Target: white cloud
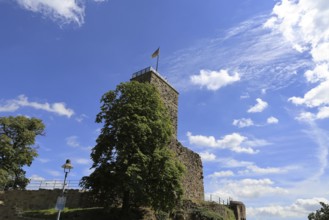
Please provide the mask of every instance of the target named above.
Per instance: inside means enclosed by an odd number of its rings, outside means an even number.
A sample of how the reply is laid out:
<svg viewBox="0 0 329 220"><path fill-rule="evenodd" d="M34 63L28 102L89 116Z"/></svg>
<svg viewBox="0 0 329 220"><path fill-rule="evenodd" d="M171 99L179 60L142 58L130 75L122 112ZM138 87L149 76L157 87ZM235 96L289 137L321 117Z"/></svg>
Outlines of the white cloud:
<svg viewBox="0 0 329 220"><path fill-rule="evenodd" d="M243 118L239 119L235 119L232 124L235 126L239 127L240 128L252 126L254 125L253 121L249 118Z"/></svg>
<svg viewBox="0 0 329 220"><path fill-rule="evenodd" d="M32 177L31 175L29 179L33 181L43 181L46 179L42 177L35 174L32 175Z"/></svg>
<svg viewBox="0 0 329 220"><path fill-rule="evenodd" d="M201 156L202 161L206 162L207 161L215 161L216 159L216 155L212 153L206 152L201 152L200 154L199 152L200 158Z"/></svg>
<svg viewBox="0 0 329 220"><path fill-rule="evenodd" d="M253 162L245 161L239 161L232 158L219 158L218 161L222 163L224 167L234 168L239 167L246 167L254 164Z"/></svg>
<svg viewBox="0 0 329 220"><path fill-rule="evenodd" d="M310 122L316 119L316 117L313 113L309 112L302 112L294 119L301 121Z"/></svg>
<svg viewBox="0 0 329 220"><path fill-rule="evenodd" d="M258 150L254 150L253 147L268 145L269 143L263 140L248 140L248 138L239 134L240 133L233 133L225 136L221 139L217 140L212 136L193 135L191 134L193 133L189 132L187 134L189 141L190 144L193 144L202 147L218 148L223 149L228 149L232 151L237 153L241 153L254 154L259 152Z"/></svg>
<svg viewBox="0 0 329 220"><path fill-rule="evenodd" d="M295 118L300 121L310 122L315 120L319 120L329 118L329 106L318 107L318 112L315 114L311 112L302 112Z"/></svg>
<svg viewBox="0 0 329 220"><path fill-rule="evenodd" d="M268 107L268 103L259 98L256 99L257 103L257 104L251 107L248 111L248 113L256 113L261 112Z"/></svg>
<svg viewBox="0 0 329 220"><path fill-rule="evenodd" d="M78 141L78 137L76 136L69 136L71 137L67 137L66 140L66 144L71 147L79 147L80 145L80 143Z"/></svg>
<svg viewBox="0 0 329 220"><path fill-rule="evenodd" d="M57 171L53 170L46 170L47 173L55 177L58 177L62 175L62 172Z"/></svg>
<svg viewBox="0 0 329 220"><path fill-rule="evenodd" d="M278 205L273 205L262 207L249 207L248 210L248 215L252 217L256 217L256 216L263 219L272 218L279 219L284 218L288 218L292 217L297 218L304 218L310 213L320 208L320 206L319 202L323 202L327 203L329 202L327 199L323 198L313 198L309 199L297 199L293 204L284 206Z"/></svg>
<svg viewBox="0 0 329 220"><path fill-rule="evenodd" d="M212 178L225 177L234 176L234 173L233 172L229 170L230 171L225 171L215 172L212 174L208 175L208 177Z"/></svg>
<svg viewBox="0 0 329 220"><path fill-rule="evenodd" d="M76 0L15 0L21 7L32 12L39 13L61 24L75 23L80 26L84 23L85 9L86 1ZM102 3L108 0L92 0L97 3Z"/></svg>
<svg viewBox="0 0 329 220"><path fill-rule="evenodd" d="M44 158L38 158L36 159L42 163L47 163L51 160Z"/></svg>
<svg viewBox="0 0 329 220"><path fill-rule="evenodd" d="M272 116L268 118L267 119L267 123L270 124L276 124L280 121L278 119Z"/></svg>
<svg viewBox="0 0 329 220"><path fill-rule="evenodd" d="M228 180L222 181L216 184L220 184L220 189L211 193L218 196L224 198L229 196L239 200L248 199L255 199L255 198L271 196L281 194L287 194L287 190L280 187L275 186L274 182L267 178L263 179L250 179L232 180Z"/></svg>
<svg viewBox="0 0 329 220"><path fill-rule="evenodd" d="M313 177L310 178L315 179L317 179L323 175L328 167L329 162L328 160L329 150L328 146L329 140L329 134L327 131L320 128L314 123L313 122L309 122L310 128L310 130L306 132L311 139L317 144L317 150L316 155L318 159L318 162L319 166L316 166L318 170L318 171L314 173Z"/></svg>
<svg viewBox="0 0 329 220"><path fill-rule="evenodd" d="M87 165L91 164L91 160L89 159L81 158L77 158L74 160L76 164Z"/></svg>
<svg viewBox="0 0 329 220"><path fill-rule="evenodd" d="M239 24L231 29L220 33L216 36L198 41L189 48L178 51L166 59L171 66L167 68L166 72L170 73L169 78L176 88L186 89L190 86L191 72L194 73L196 68L200 69L207 68L213 70L217 70L232 67L239 73L241 83L246 83L248 87L248 92L255 91L260 92L263 88L268 92L272 90L276 90L290 86L296 82L296 72L312 65L308 57L300 57L298 52L291 48L289 42L285 41L282 35L276 32L266 30L262 25L268 18L268 14L254 17ZM220 64L217 60L221 60Z"/></svg>
<svg viewBox="0 0 329 220"><path fill-rule="evenodd" d="M25 95L21 95L16 99L6 101L6 104L0 106L0 112L13 112L18 110L19 108L24 107L30 107L39 110L43 110L49 112L54 113L61 116L65 116L69 118L75 113L72 109L66 108L65 103L60 102L58 103L54 103L50 104L46 102L47 103L30 102L26 96Z"/></svg>
<svg viewBox="0 0 329 220"><path fill-rule="evenodd" d="M227 85L231 84L240 80L240 77L238 73L233 74L235 75L230 75L227 70L214 71L206 70L201 70L199 75L192 75L190 78L191 82L196 85L200 85L202 87L206 86L205 87L209 90L217 90Z"/></svg>
<svg viewBox="0 0 329 220"><path fill-rule="evenodd" d="M327 118L327 113L322 111L321 107L329 106L329 51L329 20L327 19L329 16L329 4L327 0L311 0L295 1L283 0L275 6L273 10L273 16L266 24L266 26L282 33L286 40L290 42L297 51L309 53L312 57L314 64L314 68L305 72L305 78L310 83L317 83L314 87L305 93L302 97L294 96L288 99L288 100L297 105L303 105L312 108L317 107L319 112L317 114L307 113L308 114L303 113L296 119L301 120L310 120Z"/></svg>
<svg viewBox="0 0 329 220"><path fill-rule="evenodd" d="M56 21L60 21L62 23L70 23L72 22L81 25L84 23L84 6L81 1L73 0L64 0L66 1L60 0L16 0L19 5L28 10L33 12L37 12Z"/></svg>
<svg viewBox="0 0 329 220"><path fill-rule="evenodd" d="M247 93L245 93L241 95L240 98L241 99L245 99L250 98L250 95Z"/></svg>
<svg viewBox="0 0 329 220"><path fill-rule="evenodd" d="M88 116L84 114L82 114L75 118L76 121L80 123L85 119L89 117Z"/></svg>
<svg viewBox="0 0 329 220"><path fill-rule="evenodd" d="M319 47L320 49L325 48L322 44L326 44L326 40L329 35L329 22L327 18L329 15L328 8L329 6L327 0L308 0L298 1L282 0L273 8L273 17L264 25L266 26L280 31L289 42L299 51L311 50L311 52ZM329 58L323 55L316 60L323 60L323 57Z"/></svg>
<svg viewBox="0 0 329 220"><path fill-rule="evenodd" d="M268 174L279 174L288 172L288 171L293 168L283 167L270 167L262 168L257 166L253 164L246 167L248 169L241 171L239 171L239 174L245 175L248 174L259 174L263 175Z"/></svg>
<svg viewBox="0 0 329 220"><path fill-rule="evenodd" d="M278 167L261 167L257 166L254 162L246 161L239 161L232 158L218 158L216 161L220 162L222 167L231 168L245 168L244 170L240 170L239 169L238 174L243 175L249 175L254 174L258 175L277 174L282 174L294 169L298 169L299 168L294 166Z"/></svg>
<svg viewBox="0 0 329 220"><path fill-rule="evenodd" d="M0 106L0 112L14 112L19 109L19 106L15 103L9 102L4 105Z"/></svg>
<svg viewBox="0 0 329 220"><path fill-rule="evenodd" d="M259 147L271 145L272 143L269 142L263 139L250 139L249 141L249 139L245 141L245 145L247 146L254 147Z"/></svg>
<svg viewBox="0 0 329 220"><path fill-rule="evenodd" d="M319 110L316 117L319 119L322 119L329 118L329 106L327 106L319 108Z"/></svg>
<svg viewBox="0 0 329 220"><path fill-rule="evenodd" d="M317 107L325 105L329 105L329 80L321 83L317 86L312 89L305 94L303 98L299 97L295 97L295 96L288 99L290 101L296 105L305 105L308 107Z"/></svg>
<svg viewBox="0 0 329 220"><path fill-rule="evenodd" d="M307 70L304 75L308 82L314 83L324 81L329 79L329 71L328 64L325 63L317 65L313 70Z"/></svg>
<svg viewBox="0 0 329 220"><path fill-rule="evenodd" d="M83 175L88 176L92 173L93 173L95 169L93 168L87 168L83 170Z"/></svg>

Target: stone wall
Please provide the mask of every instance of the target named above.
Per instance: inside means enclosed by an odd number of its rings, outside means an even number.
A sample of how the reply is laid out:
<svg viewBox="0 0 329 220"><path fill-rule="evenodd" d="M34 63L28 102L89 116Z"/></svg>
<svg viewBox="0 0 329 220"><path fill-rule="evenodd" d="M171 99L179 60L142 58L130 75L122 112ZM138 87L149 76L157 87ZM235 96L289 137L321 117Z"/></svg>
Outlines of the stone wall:
<svg viewBox="0 0 329 220"><path fill-rule="evenodd" d="M61 195L61 190L57 189L51 190L42 189L38 190L11 190L0 193L0 201L2 201L4 205L12 207L19 207L25 210L32 210L47 209L54 208L57 200L57 197ZM78 208L91 207L90 200L87 193L83 193L78 190L65 190L65 196L67 197L67 201L65 207L72 208Z"/></svg>
<svg viewBox="0 0 329 220"><path fill-rule="evenodd" d="M184 195L185 199L189 199L195 201L203 201L204 199L203 172L203 168L201 158L198 154L183 146L177 139L177 132L178 110L178 97L179 93L161 76L156 71L149 67L138 72L133 74L132 80L144 83L150 83L156 87L161 95L162 99L168 110L174 127L174 136L169 147L175 152L179 160L184 164L186 168L186 172L183 181L183 185Z"/></svg>
<svg viewBox="0 0 329 220"><path fill-rule="evenodd" d="M145 83L150 83L155 86L158 90L164 103L166 106L169 112L174 129L174 136L177 137L177 128L178 104L178 96L179 94L165 79L155 72L150 68L146 68L146 69L140 71L134 74L132 80Z"/></svg>
<svg viewBox="0 0 329 220"><path fill-rule="evenodd" d="M204 196L203 175L203 168L201 159L199 155L191 150L183 146L180 142L176 141L176 145L172 148L178 157L179 160L185 165L186 169L186 171L185 176L183 180L184 198L187 199L191 200L195 202L202 201L204 200Z"/></svg>
<svg viewBox="0 0 329 220"><path fill-rule="evenodd" d="M232 211L233 210L236 220L246 220L246 210L245 206L242 202L238 201L230 201L229 207Z"/></svg>
<svg viewBox="0 0 329 220"><path fill-rule="evenodd" d="M15 213L17 214L21 210L36 210L49 209L54 208L58 197L61 193L61 189L49 190L45 190L42 189L38 190L20 190L0 191L0 219L3 220L7 219L10 220L15 219ZM90 198L88 193L77 190L66 190L65 193L67 199L65 207L70 208L83 208L97 206Z"/></svg>

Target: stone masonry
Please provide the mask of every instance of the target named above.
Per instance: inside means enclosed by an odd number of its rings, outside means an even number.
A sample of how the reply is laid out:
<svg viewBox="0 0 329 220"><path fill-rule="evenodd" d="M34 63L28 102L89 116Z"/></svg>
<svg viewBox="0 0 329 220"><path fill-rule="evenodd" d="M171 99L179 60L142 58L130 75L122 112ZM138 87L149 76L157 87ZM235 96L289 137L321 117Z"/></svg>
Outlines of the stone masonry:
<svg viewBox="0 0 329 220"><path fill-rule="evenodd" d="M245 206L242 202L238 201L230 201L229 207L232 211L233 210L236 220L246 220L246 210Z"/></svg>
<svg viewBox="0 0 329 220"><path fill-rule="evenodd" d="M179 160L185 165L186 169L186 173L183 182L184 195L185 199L189 199L196 202L204 200L203 172L202 162L200 156L196 153L185 147L177 140L178 98L179 93L158 73L153 69L153 68L149 67L138 72L134 73L131 79L132 80L144 83L150 83L154 85L158 90L169 112L174 128L174 136L169 147L175 152Z"/></svg>
<svg viewBox="0 0 329 220"><path fill-rule="evenodd" d="M20 213L24 210L40 210L54 208L56 203L57 197L61 194L62 190L60 189L49 190L45 189L41 189L37 190L18 190L0 191L0 220L19 220ZM65 193L67 200L65 207L70 208L79 208L96 207L100 205L94 203L90 196L88 192L84 192L77 190L66 190Z"/></svg>

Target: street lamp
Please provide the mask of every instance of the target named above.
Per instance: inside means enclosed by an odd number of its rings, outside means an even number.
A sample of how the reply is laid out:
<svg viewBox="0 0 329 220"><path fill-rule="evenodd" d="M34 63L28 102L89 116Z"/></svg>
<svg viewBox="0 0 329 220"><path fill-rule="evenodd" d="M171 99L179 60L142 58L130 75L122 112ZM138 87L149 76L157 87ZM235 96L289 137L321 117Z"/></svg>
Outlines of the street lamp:
<svg viewBox="0 0 329 220"><path fill-rule="evenodd" d="M65 175L61 195L62 196L58 197L56 207L58 210L57 220L61 219L60 218L61 209L62 210L63 210L65 205L66 199L64 196L65 189L66 183L66 179L68 174L73 167L70 160L68 159L67 159L65 164L62 165L62 167L64 170Z"/></svg>

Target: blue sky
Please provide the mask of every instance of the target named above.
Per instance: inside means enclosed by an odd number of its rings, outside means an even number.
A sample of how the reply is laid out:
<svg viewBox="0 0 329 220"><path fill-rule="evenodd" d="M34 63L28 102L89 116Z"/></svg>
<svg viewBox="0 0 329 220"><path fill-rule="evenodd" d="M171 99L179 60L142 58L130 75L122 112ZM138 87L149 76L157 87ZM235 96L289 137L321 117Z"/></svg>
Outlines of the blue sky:
<svg viewBox="0 0 329 220"><path fill-rule="evenodd" d="M101 125L95 123L95 116L99 111L101 95L121 82L129 81L133 73L146 67L155 65L156 60L151 58L151 54L160 46L159 72L180 92L179 105L178 139L186 146L199 153L203 161L206 198L232 198L246 203L248 219L284 219L293 220L306 219L309 212L318 208L318 201L329 202L328 180L329 115L329 4L327 0L272 1L238 0L151 1L103 0L0 0L0 74L1 78L0 95L0 116L21 115L41 118L46 126L46 136L37 138L39 156L27 170L27 176L34 179L63 179L63 172L60 167L69 157L75 167L68 177L75 181L90 173L89 151L94 145Z"/></svg>

